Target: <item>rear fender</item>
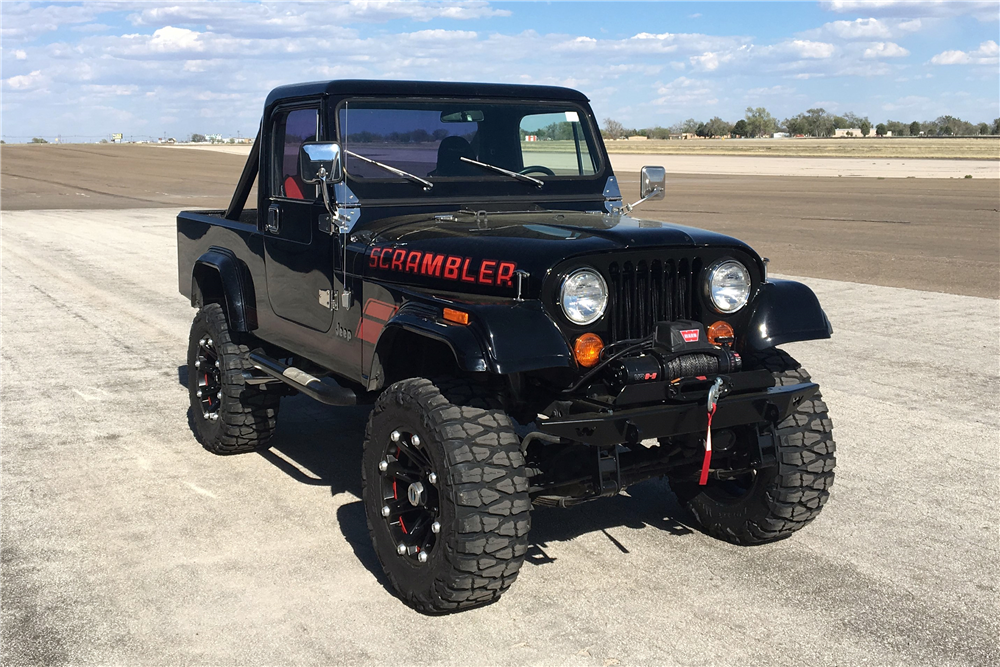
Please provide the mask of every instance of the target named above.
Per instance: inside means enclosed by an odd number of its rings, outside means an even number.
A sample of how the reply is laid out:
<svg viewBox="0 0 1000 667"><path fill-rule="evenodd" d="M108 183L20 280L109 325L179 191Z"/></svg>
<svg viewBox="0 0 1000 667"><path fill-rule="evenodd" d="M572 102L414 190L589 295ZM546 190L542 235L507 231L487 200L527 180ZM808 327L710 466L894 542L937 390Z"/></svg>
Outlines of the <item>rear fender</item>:
<svg viewBox="0 0 1000 667"><path fill-rule="evenodd" d="M212 247L195 261L193 270L191 302L194 307L214 302L220 303L225 309L230 328L235 331L248 332L257 328L256 305L253 283L246 265L229 250L216 247Z"/></svg>
<svg viewBox="0 0 1000 667"><path fill-rule="evenodd" d="M831 338L833 329L814 292L802 283L786 280L772 280L761 285L747 331L745 349L759 351L790 342Z"/></svg>

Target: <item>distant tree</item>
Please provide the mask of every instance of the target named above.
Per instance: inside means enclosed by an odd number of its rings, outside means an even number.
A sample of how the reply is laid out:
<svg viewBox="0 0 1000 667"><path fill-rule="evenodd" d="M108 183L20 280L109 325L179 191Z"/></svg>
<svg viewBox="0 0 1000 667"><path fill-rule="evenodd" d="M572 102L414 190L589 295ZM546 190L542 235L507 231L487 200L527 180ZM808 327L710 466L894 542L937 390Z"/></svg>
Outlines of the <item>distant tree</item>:
<svg viewBox="0 0 1000 667"><path fill-rule="evenodd" d="M31 141L31 143L36 144L45 144L49 143L48 141L43 138L37 137L33 137Z"/></svg>
<svg viewBox="0 0 1000 667"><path fill-rule="evenodd" d="M872 127L870 122L866 118L861 121L859 130L860 129L862 136L866 137L870 134Z"/></svg>
<svg viewBox="0 0 1000 667"><path fill-rule="evenodd" d="M977 130L979 135L986 135L990 134L990 127L987 123L983 122L977 126Z"/></svg>
<svg viewBox="0 0 1000 667"><path fill-rule="evenodd" d="M919 136L921 129L921 124L917 121L913 121L909 126L909 134L912 136Z"/></svg>
<svg viewBox="0 0 1000 667"><path fill-rule="evenodd" d="M656 127L646 129L640 132L650 139L658 139L662 140L669 139L670 129L659 126L654 126Z"/></svg>
<svg viewBox="0 0 1000 667"><path fill-rule="evenodd" d="M609 118L605 118L602 124L602 135L607 139L619 139L625 136L625 129L621 123L615 120Z"/></svg>
<svg viewBox="0 0 1000 667"><path fill-rule="evenodd" d="M776 131L777 123L773 116L763 107L752 108L747 106L745 119L747 123L747 129L750 136L757 137L768 136Z"/></svg>
<svg viewBox="0 0 1000 667"><path fill-rule="evenodd" d="M835 121L839 119L843 121L843 125L838 124L834 126L838 128L844 127L847 128L861 128L863 127L862 123L868 121L867 117L861 117L852 112L846 112L842 118L837 116L834 117Z"/></svg>
<svg viewBox="0 0 1000 667"><path fill-rule="evenodd" d="M198 143L199 142L205 142L206 138L204 134L193 133L191 137L190 141Z"/></svg>
<svg viewBox="0 0 1000 667"><path fill-rule="evenodd" d="M229 144L234 144L236 143L235 138L230 137L228 141Z"/></svg>
<svg viewBox="0 0 1000 667"><path fill-rule="evenodd" d="M703 123L699 123L695 131L696 136L701 137L706 137L710 136L707 129L707 124Z"/></svg>
<svg viewBox="0 0 1000 667"><path fill-rule="evenodd" d="M875 135L881 137L885 136L888 131L887 126L882 123L878 123L875 127Z"/></svg>
<svg viewBox="0 0 1000 667"><path fill-rule="evenodd" d="M706 136L713 137L719 137L728 136L731 132L734 126L717 116L709 120L705 125Z"/></svg>
<svg viewBox="0 0 1000 667"><path fill-rule="evenodd" d="M701 123L693 118L689 118L681 123L679 128L680 132L693 134L697 132L698 128Z"/></svg>
<svg viewBox="0 0 1000 667"><path fill-rule="evenodd" d="M102 138L99 143L104 144L105 144L109 143L107 139L106 138Z"/></svg>
<svg viewBox="0 0 1000 667"><path fill-rule="evenodd" d="M993 122L991 130L991 135L1000 135L1000 118L996 118Z"/></svg>
<svg viewBox="0 0 1000 667"><path fill-rule="evenodd" d="M891 132L893 137L909 136L909 126L899 121L888 120L890 121L886 121L885 126L887 133Z"/></svg>
<svg viewBox="0 0 1000 667"><path fill-rule="evenodd" d="M740 118L733 126L731 132L733 136L742 137L746 137L748 134L748 128L746 120Z"/></svg>
<svg viewBox="0 0 1000 667"><path fill-rule="evenodd" d="M5 144L6 142L4 140L0 140L0 144Z"/></svg>

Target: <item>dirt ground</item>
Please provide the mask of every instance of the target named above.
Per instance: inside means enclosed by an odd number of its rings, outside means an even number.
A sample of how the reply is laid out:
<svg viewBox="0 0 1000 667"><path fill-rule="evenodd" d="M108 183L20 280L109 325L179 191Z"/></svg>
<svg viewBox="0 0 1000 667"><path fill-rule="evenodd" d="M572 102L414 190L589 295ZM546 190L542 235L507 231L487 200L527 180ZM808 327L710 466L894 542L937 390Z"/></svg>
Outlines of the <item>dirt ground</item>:
<svg viewBox="0 0 1000 667"><path fill-rule="evenodd" d="M1000 185L996 179L899 179L798 177L694 174L670 174L667 199L640 206L636 215L719 231L741 238L770 260L773 272L992 298L1000 297ZM0 207L4 210L51 209L116 209L148 207L225 208L246 158L238 154L211 150L177 150L137 145L41 146L4 146L0 151ZM638 174L623 171L618 174L626 200L638 199Z"/></svg>

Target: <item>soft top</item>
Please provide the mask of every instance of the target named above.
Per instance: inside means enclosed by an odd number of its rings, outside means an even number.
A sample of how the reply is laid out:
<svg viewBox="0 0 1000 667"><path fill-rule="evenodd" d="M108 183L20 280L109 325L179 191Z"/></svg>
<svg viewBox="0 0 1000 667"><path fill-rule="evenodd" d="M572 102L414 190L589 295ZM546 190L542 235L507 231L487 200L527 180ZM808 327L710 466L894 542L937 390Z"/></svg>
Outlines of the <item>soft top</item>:
<svg viewBox="0 0 1000 667"><path fill-rule="evenodd" d="M458 82L379 80L368 80L357 79L310 82L285 85L273 89L266 98L265 106L269 106L278 101L291 98L310 97L324 94L333 96L362 95L439 96L461 98L485 97L490 98L523 98L532 99L588 101L587 97L578 91L569 88L551 86Z"/></svg>

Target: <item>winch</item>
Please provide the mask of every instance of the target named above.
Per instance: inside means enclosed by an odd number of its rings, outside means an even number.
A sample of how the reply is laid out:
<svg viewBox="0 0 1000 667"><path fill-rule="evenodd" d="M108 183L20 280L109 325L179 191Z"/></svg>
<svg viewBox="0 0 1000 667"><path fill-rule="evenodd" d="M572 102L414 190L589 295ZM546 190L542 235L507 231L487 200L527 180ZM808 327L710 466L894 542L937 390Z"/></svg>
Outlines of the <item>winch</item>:
<svg viewBox="0 0 1000 667"><path fill-rule="evenodd" d="M686 321L661 322L656 325L653 348L639 356L617 359L609 364L607 372L612 383L618 386L657 381L671 381L681 378L705 376L739 372L743 366L740 355L727 347L713 345L707 340L704 327L700 322Z"/></svg>

